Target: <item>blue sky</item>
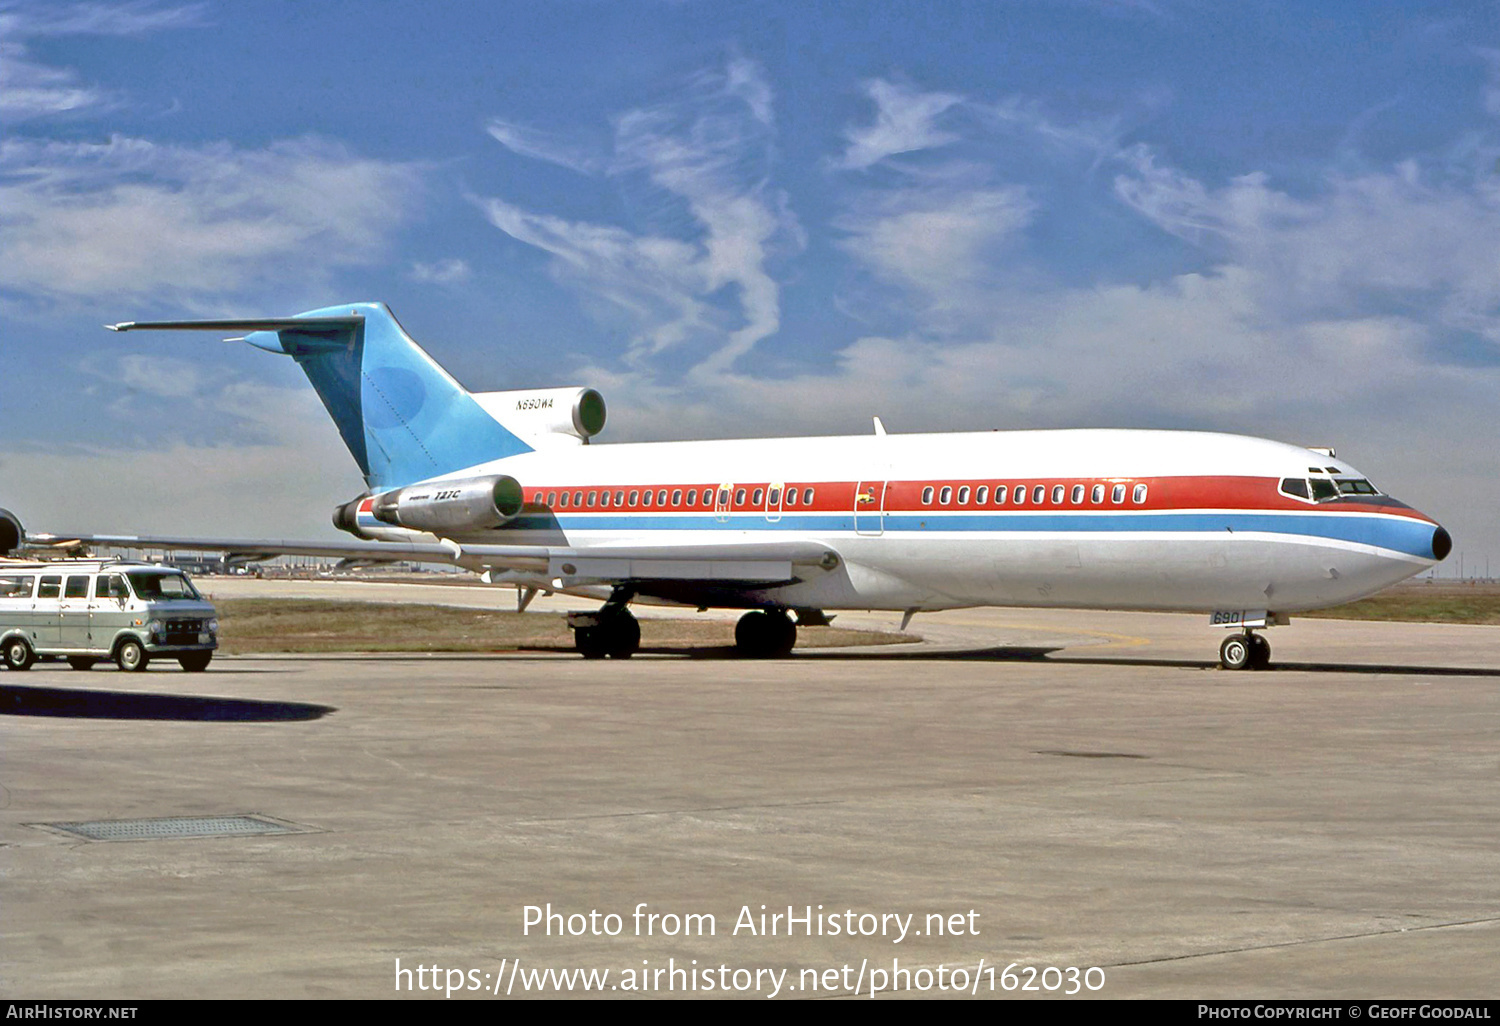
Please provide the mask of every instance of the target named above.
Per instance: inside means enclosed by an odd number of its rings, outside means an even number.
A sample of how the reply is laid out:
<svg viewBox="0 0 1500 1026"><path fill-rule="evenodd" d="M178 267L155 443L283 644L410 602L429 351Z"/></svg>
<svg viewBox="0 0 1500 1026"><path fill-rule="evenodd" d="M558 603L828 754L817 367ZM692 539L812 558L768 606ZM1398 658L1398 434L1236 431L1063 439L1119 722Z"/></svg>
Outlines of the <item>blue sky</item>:
<svg viewBox="0 0 1500 1026"><path fill-rule="evenodd" d="M1089 426L1198 427L1332 446L1389 490L1444 520L1471 568L1499 554L1500 446L1500 11L1494 4L1114 2L864 3L367 3L0 3L0 501L35 527L322 536L329 507L361 490L352 461L290 361L204 338L106 334L101 322L159 317L289 313L345 301L383 299L439 360L473 389L586 383L606 394L612 440L866 431L875 413L893 430Z"/></svg>

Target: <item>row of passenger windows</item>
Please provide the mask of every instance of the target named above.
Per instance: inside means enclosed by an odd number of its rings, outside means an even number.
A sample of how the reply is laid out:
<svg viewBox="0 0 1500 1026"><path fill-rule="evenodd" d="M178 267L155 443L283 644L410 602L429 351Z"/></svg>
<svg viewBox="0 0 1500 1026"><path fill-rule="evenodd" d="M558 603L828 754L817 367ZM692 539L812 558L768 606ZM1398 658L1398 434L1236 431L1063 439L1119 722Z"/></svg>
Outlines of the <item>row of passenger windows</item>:
<svg viewBox="0 0 1500 1026"><path fill-rule="evenodd" d="M703 508L715 507L715 488L703 488L642 490L603 490L546 492L545 505L551 508L667 507L697 507L701 498ZM736 488L733 493L733 508L745 508L748 500L749 507L760 508L763 500L771 507L811 506L815 499L815 488L787 487L774 486L769 488ZM719 488L716 506L730 508L731 489Z"/></svg>
<svg viewBox="0 0 1500 1026"><path fill-rule="evenodd" d="M1009 502L1016 505L1032 504L1039 505L1049 502L1055 505L1064 504L1065 500L1076 505L1084 504L1086 498L1093 504L1105 504L1107 487L1102 483L1096 483L1089 487L1079 483L1070 487L1060 484L1049 486L1041 484L1034 485L994 486L993 503L999 505ZM951 486L926 486L922 493L922 505L932 505L935 498L938 505L971 505L985 505L990 503L990 486L983 485L972 488L966 485L955 488ZM1125 503L1128 485L1116 482L1108 490L1109 501L1116 505ZM1138 482L1129 490L1132 503L1140 504L1146 501L1148 486Z"/></svg>

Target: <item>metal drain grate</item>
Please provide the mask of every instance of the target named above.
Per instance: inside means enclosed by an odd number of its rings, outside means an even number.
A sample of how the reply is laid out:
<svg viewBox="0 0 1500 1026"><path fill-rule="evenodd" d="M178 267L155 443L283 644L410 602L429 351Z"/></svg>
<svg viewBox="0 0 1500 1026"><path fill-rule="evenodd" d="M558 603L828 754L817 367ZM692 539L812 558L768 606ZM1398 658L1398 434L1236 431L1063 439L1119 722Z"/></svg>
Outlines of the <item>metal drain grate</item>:
<svg viewBox="0 0 1500 1026"><path fill-rule="evenodd" d="M116 841L264 835L308 832L310 828L257 815L232 815L228 816L167 817L156 818L34 824L38 826L95 841Z"/></svg>

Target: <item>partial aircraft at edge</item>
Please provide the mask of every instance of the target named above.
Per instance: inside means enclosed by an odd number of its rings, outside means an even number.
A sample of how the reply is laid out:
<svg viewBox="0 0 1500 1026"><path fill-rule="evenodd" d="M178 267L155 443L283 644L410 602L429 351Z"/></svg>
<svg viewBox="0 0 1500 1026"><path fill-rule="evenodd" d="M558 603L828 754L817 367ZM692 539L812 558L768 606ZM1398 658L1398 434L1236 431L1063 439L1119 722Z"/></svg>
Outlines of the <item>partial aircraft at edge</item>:
<svg viewBox="0 0 1500 1026"><path fill-rule="evenodd" d="M1067 430L887 435L878 421L870 436L590 445L606 419L603 399L589 388L468 393L410 338L382 303L325 308L289 318L121 323L110 329L243 331L248 344L295 359L312 383L364 475L369 491L335 509L334 524L360 541L343 542L27 534L14 516L0 509L0 554L24 546L126 545L220 551L245 559L297 553L358 560L452 563L519 590L521 609L539 591L603 598L601 610L572 618L577 649L586 657L629 657L639 646L639 626L627 607L635 601L746 610L735 631L739 650L749 656L782 656L793 647L797 624L823 624L830 609L889 610L915 612L977 606L1036 606L1205 612L1232 631L1220 648L1221 663L1235 669L1268 665L1270 647L1256 630L1286 621L1286 614L1352 601L1427 569L1451 551L1450 534L1425 515L1382 493L1332 452L1229 434L1136 430Z"/></svg>

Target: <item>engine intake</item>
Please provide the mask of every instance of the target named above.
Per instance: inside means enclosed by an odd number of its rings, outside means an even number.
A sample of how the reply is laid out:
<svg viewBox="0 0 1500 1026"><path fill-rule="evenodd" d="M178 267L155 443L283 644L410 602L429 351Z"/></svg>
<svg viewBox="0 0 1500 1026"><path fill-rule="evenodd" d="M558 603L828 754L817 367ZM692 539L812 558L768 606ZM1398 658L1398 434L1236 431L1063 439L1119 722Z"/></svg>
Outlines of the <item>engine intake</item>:
<svg viewBox="0 0 1500 1026"><path fill-rule="evenodd" d="M6 555L19 548L25 537L25 531L19 519L8 510L0 509L0 556Z"/></svg>
<svg viewBox="0 0 1500 1026"><path fill-rule="evenodd" d="M469 479L435 481L406 487L377 496L372 505L373 516L384 524L442 535L500 527L519 513L524 503L523 487L513 478L503 474Z"/></svg>

